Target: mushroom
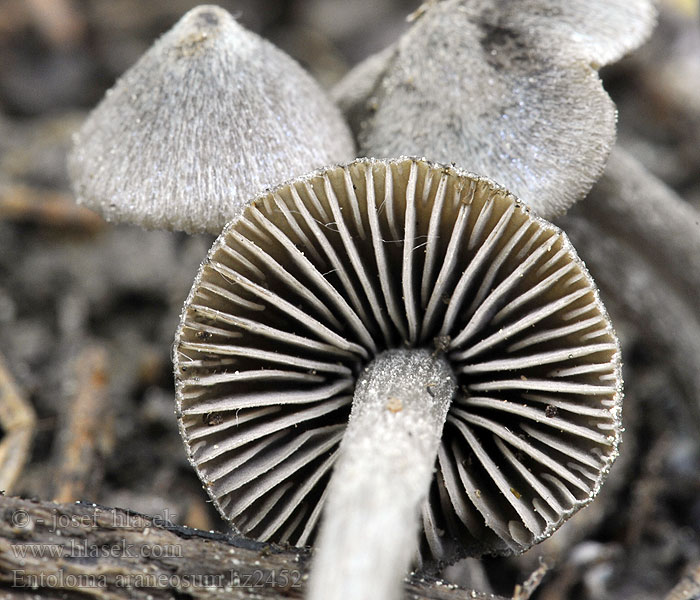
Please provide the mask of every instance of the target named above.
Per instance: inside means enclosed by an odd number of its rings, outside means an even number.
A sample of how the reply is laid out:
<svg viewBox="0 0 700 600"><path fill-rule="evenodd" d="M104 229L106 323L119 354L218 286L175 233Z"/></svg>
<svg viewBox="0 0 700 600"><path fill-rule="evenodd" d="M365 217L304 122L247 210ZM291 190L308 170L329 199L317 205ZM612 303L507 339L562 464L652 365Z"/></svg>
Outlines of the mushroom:
<svg viewBox="0 0 700 600"><path fill-rule="evenodd" d="M357 135L360 156L387 157L409 154L457 164L499 181L546 219L564 213L574 202L585 195L602 172L615 138L616 111L598 76L596 69L620 58L645 40L654 25L654 8L650 0L525 0L520 2L446 0L426 3L416 14L412 27L391 47L359 64L332 92Z"/></svg>
<svg viewBox="0 0 700 600"><path fill-rule="evenodd" d="M306 72L286 54L237 23L230 14L217 6L199 6L186 14L146 52L142 58L119 79L76 134L68 164L76 199L112 221L126 221L148 227L219 233L227 221L241 212L243 203L266 188L325 165L351 159L355 156L353 139L339 111Z"/></svg>
<svg viewBox="0 0 700 600"><path fill-rule="evenodd" d="M700 312L697 307L700 294L700 217L698 211L646 170L641 164L622 148L616 147L612 152L605 173L588 196L557 222L567 233L595 278L618 329L628 332L628 346L640 348L655 358L654 367L674 380L681 391L675 396L687 405L700 423ZM651 368L645 367L644 378L649 377ZM668 391L669 400L674 395Z"/></svg>
<svg viewBox="0 0 700 600"><path fill-rule="evenodd" d="M483 177L421 160L407 158L392 160L363 159L297 179L260 196L223 230L201 267L184 308L174 347L178 422L190 460L220 513L239 532L264 540L301 545L319 542L310 587L310 598L397 598L401 578L418 549L423 563L450 562L467 555L520 553L544 538L596 495L618 451L622 395L619 346L593 281L564 234L519 203L509 192Z"/></svg>

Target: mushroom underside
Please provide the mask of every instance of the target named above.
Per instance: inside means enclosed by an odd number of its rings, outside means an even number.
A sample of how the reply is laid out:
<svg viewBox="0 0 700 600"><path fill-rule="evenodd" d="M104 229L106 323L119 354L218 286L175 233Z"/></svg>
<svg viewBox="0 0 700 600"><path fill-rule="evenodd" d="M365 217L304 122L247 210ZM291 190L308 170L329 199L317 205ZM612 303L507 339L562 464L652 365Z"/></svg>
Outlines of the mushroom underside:
<svg viewBox="0 0 700 600"><path fill-rule="evenodd" d="M621 389L619 345L589 274L561 230L532 215L512 196L490 180L412 158L386 161L363 159L296 180L259 198L222 232L201 268L184 309L174 351L179 423L192 462L219 511L237 530L260 539L304 545L314 538L332 469L348 419L357 375L378 355L391 348L428 348L448 358L460 388L449 408L428 497L423 507L422 559L451 561L462 555L521 552L548 535L597 492L617 452L620 430Z"/></svg>

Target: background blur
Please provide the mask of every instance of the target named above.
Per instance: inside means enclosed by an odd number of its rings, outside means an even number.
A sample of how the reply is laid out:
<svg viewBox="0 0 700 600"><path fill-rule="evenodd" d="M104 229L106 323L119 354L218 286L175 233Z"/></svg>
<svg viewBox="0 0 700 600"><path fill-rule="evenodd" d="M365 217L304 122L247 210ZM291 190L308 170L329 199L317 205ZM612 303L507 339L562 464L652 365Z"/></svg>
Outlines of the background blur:
<svg viewBox="0 0 700 600"><path fill-rule="evenodd" d="M92 213L73 204L64 166L72 133L115 80L165 31L198 2L183 0L0 0L0 362L37 412L38 424L29 462L11 493L65 501L82 499L168 517L173 521L208 530L224 528L189 465L176 427L170 349L181 305L213 238L108 225ZM663 598L688 569L700 561L700 431L696 409L684 408L682 397L662 406L642 393L624 408L636 443L618 480L605 486L602 496L548 541L517 559L468 560L449 568L446 575L460 584L508 595L539 563L539 557L556 557L557 563L534 597L543 600L578 598L589 600ZM620 108L619 141L688 201L700 209L700 30L696 1L668 0L661 4L661 22L652 40L635 54L603 73L605 83ZM419 6L419 0L229 0L218 2L247 26L285 50L329 88L353 65L395 40L406 26L405 17ZM642 351L625 357L626 367L643 376L649 359ZM678 421L697 434L673 436ZM77 442L82 453L70 452Z"/></svg>

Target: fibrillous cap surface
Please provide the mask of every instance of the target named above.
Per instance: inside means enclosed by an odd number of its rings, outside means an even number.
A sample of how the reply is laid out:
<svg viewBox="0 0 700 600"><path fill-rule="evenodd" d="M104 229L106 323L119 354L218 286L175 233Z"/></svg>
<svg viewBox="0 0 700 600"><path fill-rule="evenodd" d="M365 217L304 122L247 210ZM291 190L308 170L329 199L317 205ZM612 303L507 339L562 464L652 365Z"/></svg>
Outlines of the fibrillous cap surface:
<svg viewBox="0 0 700 600"><path fill-rule="evenodd" d="M412 158L386 161L364 159L301 178L260 197L223 231L203 264L185 306L173 350L180 429L193 464L221 514L243 533L265 540L303 544L313 540L332 466L348 419L356 377L375 355L389 348L430 348L448 358L461 387L448 412L429 498L423 509L423 555L449 561L465 554L520 552L548 535L596 494L616 454L620 431L621 380L618 343L589 274L561 230L531 214L510 193L484 178Z"/></svg>
<svg viewBox="0 0 700 600"><path fill-rule="evenodd" d="M229 219L239 214L245 203L268 187L320 167L355 157L353 140L340 113L314 81L294 60L265 40L240 26L229 13L215 6L200 6L190 11L120 78L76 134L69 162L69 170L76 198L112 221L134 223L145 227L219 233Z"/></svg>
<svg viewBox="0 0 700 600"><path fill-rule="evenodd" d="M615 138L616 110L596 71L601 66L617 59L643 42L656 22L651 0L525 0L514 2L487 0L443 0L425 3L426 8L394 46L362 62L334 89L334 96L354 128L361 155L375 157L414 155L455 164L497 180L545 219L564 213L573 203L584 196L602 172Z"/></svg>

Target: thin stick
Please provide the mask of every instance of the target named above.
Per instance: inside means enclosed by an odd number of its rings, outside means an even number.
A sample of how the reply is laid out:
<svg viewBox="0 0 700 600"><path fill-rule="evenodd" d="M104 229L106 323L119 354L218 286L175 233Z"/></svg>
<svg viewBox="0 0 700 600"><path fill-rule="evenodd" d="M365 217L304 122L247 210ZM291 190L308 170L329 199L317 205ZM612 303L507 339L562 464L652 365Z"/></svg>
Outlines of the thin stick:
<svg viewBox="0 0 700 600"><path fill-rule="evenodd" d="M106 225L105 221L90 209L76 205L70 195L59 192L39 189L24 185L11 185L3 187L0 191L0 220L5 220L39 225L63 230L67 229L88 234L94 234L104 229Z"/></svg>
<svg viewBox="0 0 700 600"><path fill-rule="evenodd" d="M2 356L0 353L0 424L4 430L4 436L0 442L0 490L7 493L14 487L29 457L36 421L36 416L33 408L22 393L6 367Z"/></svg>
<svg viewBox="0 0 700 600"><path fill-rule="evenodd" d="M83 350L74 361L75 383L75 394L71 399L68 414L59 436L58 466L55 472L54 491L54 500L58 502L69 502L85 498L88 492L94 500L102 475L102 457L112 449L114 435L109 400L107 396L107 379L108 363L106 350L100 346L92 346Z"/></svg>
<svg viewBox="0 0 700 600"><path fill-rule="evenodd" d="M679 582L669 593L664 600L692 600L699 597L700 593L700 563L697 563L687 570Z"/></svg>
<svg viewBox="0 0 700 600"><path fill-rule="evenodd" d="M546 562L541 560L539 567L521 584L516 584L512 600L529 600L540 585L544 577L551 568Z"/></svg>

